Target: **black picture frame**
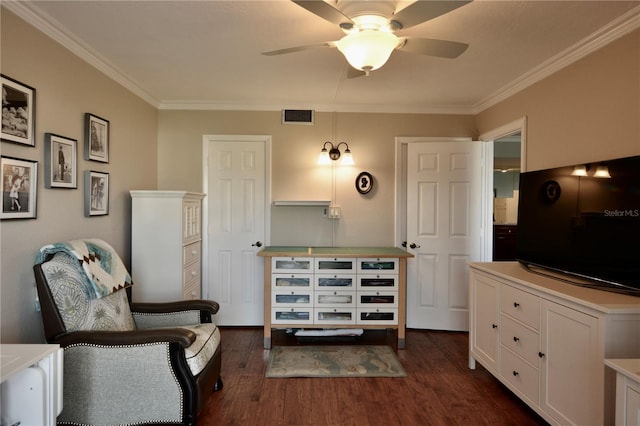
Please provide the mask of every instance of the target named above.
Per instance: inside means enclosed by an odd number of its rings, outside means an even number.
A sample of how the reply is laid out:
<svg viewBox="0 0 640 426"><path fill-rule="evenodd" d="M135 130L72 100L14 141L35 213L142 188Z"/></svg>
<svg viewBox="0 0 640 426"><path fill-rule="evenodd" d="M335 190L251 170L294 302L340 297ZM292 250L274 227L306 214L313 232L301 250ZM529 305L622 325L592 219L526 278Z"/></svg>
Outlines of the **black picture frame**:
<svg viewBox="0 0 640 426"><path fill-rule="evenodd" d="M109 215L109 173L87 170L85 172L84 186L85 188L85 201L84 209L86 218L87 217Z"/></svg>
<svg viewBox="0 0 640 426"><path fill-rule="evenodd" d="M361 194L366 194L370 192L373 187L374 183L373 177L370 173L366 172L361 172L357 177L355 181L356 190Z"/></svg>
<svg viewBox="0 0 640 426"><path fill-rule="evenodd" d="M36 99L36 89L0 73L2 92L2 116L0 128L0 140L30 146L35 148L35 121Z"/></svg>
<svg viewBox="0 0 640 426"><path fill-rule="evenodd" d="M77 188L77 140L52 133L45 133L45 188L69 188L73 189Z"/></svg>
<svg viewBox="0 0 640 426"><path fill-rule="evenodd" d="M0 219L32 219L36 218L37 194L38 162L30 160L2 156L0 159L0 177L2 188L2 196L0 210Z"/></svg>
<svg viewBox="0 0 640 426"><path fill-rule="evenodd" d="M96 115L89 113L85 113L85 132L84 155L84 159L87 160L96 161L105 163L109 163L110 126L109 121Z"/></svg>

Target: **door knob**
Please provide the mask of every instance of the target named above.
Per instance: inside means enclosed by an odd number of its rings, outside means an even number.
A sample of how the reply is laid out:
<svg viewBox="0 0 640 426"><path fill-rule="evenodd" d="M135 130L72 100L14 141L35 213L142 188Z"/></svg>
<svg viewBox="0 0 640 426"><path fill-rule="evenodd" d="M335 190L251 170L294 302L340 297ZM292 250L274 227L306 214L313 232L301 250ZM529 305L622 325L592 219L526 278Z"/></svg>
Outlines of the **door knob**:
<svg viewBox="0 0 640 426"><path fill-rule="evenodd" d="M261 247L262 245L263 244L259 241L256 241L258 242L252 244L252 246L257 247Z"/></svg>
<svg viewBox="0 0 640 426"><path fill-rule="evenodd" d="M416 244L412 242L409 246L409 247L413 249L418 248L420 248L420 245L416 245Z"/></svg>

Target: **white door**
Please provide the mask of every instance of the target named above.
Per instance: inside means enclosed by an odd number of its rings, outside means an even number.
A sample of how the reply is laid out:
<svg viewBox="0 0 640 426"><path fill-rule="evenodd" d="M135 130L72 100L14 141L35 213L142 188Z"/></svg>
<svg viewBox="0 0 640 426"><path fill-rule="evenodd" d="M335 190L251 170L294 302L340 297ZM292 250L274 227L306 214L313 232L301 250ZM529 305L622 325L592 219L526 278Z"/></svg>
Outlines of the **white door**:
<svg viewBox="0 0 640 426"><path fill-rule="evenodd" d="M264 295L264 261L255 255L266 242L268 231L268 209L265 202L268 198L268 157L270 136L205 136L205 156L206 216L206 271L203 275L206 281L203 286L209 299L217 301L221 308L215 319L218 325L263 325Z"/></svg>
<svg viewBox="0 0 640 426"><path fill-rule="evenodd" d="M416 256L408 260L407 275L407 327L411 328L468 331L468 262L480 260L482 215L481 201L482 181L482 143L469 141L412 143L408 144L407 171L407 249Z"/></svg>

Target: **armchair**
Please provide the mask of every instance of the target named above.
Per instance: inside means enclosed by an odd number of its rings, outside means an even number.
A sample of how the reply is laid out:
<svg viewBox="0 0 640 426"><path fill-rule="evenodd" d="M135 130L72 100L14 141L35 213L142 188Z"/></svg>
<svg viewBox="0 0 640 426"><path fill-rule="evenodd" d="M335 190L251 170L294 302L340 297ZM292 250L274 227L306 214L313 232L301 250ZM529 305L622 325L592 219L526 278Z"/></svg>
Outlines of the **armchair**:
<svg viewBox="0 0 640 426"><path fill-rule="evenodd" d="M102 424L136 425L161 423L194 425L212 391L222 389L220 332L211 318L219 309L218 303L204 300L182 301L163 303L129 303L131 279L116 252L102 240L78 240L42 247L37 255L34 271L46 339L48 343L58 343L64 350L63 409L57 420L59 424Z"/></svg>

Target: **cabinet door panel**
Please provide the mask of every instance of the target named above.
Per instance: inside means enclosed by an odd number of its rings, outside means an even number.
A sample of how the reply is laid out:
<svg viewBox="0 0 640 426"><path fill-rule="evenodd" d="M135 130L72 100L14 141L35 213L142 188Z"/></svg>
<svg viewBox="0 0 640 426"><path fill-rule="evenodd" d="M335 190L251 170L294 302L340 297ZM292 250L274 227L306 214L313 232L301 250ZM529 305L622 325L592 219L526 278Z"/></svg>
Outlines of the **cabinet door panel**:
<svg viewBox="0 0 640 426"><path fill-rule="evenodd" d="M588 315L550 301L542 300L542 312L541 351L544 355L541 364L542 373L541 408L547 413L561 423L582 425L599 424L604 423L603 402L601 398L604 387L604 365L601 361L603 355L599 352L597 318Z"/></svg>
<svg viewBox="0 0 640 426"><path fill-rule="evenodd" d="M485 367L495 372L497 368L499 336L499 314L498 305L499 290L502 283L479 274L472 274L470 290L471 308L471 328L470 341L471 349L475 358L482 362Z"/></svg>

